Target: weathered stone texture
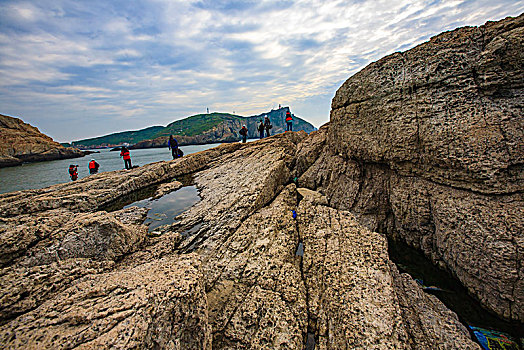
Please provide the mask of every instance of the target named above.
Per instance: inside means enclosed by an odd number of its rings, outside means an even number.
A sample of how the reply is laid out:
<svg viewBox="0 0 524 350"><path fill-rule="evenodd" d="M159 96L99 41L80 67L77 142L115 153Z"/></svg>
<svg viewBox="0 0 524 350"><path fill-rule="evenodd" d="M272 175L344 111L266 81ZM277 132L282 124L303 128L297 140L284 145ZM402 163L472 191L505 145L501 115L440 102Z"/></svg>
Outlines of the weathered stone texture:
<svg viewBox="0 0 524 350"><path fill-rule="evenodd" d="M321 149L324 141L306 140L305 133L289 133L247 144L227 145L169 162L151 164L135 170L97 174L82 182L54 186L46 189L6 194L1 217L2 261L0 292L0 342L10 348L123 348L201 349L262 348L301 349L313 332L319 349L345 347L387 349L420 349L436 340L453 348L474 347L469 339L463 338L452 313L436 300L427 299L408 278L401 287L388 259L385 237L361 227L350 213L328 207L328 199L320 193L301 188L298 192L291 179L296 170L298 148L305 155L300 162L305 169ZM159 228L159 235L148 236L143 225L145 210L134 207L110 212L100 210L114 194L119 198L156 183L161 192L180 186L171 177L192 172L202 200L177 218L176 223ZM418 303L431 304L426 308L405 305L400 302L416 298ZM36 205L25 207L33 212L18 214L16 207L32 201ZM299 241L304 244L304 258L296 254ZM299 212L296 221L292 216L292 210Z"/></svg>
<svg viewBox="0 0 524 350"><path fill-rule="evenodd" d="M466 329L461 324L455 314L449 311L436 297L425 295L409 275L400 275L388 258L386 237L368 230L358 223L351 213L327 207L327 199L316 192L298 189L302 197L298 209L299 237L304 245L303 272L308 298L309 326L316 331L319 349L363 348L368 349L479 349L478 345L472 342Z"/></svg>
<svg viewBox="0 0 524 350"><path fill-rule="evenodd" d="M208 323L206 295L198 267L198 259L192 256L179 257L175 260L164 259L153 264L144 264L130 270L91 276L74 285L34 310L0 328L0 342L8 348L40 349L131 349L136 348L187 349L210 349L210 331Z"/></svg>
<svg viewBox="0 0 524 350"><path fill-rule="evenodd" d="M389 263L391 272L393 277L393 284L397 293L401 313L409 339L408 344L415 349L482 349L479 345L471 341L468 331L465 326L460 323L456 314L447 309L435 296L424 293L414 280L407 274L400 274L394 264Z"/></svg>
<svg viewBox="0 0 524 350"><path fill-rule="evenodd" d="M373 233L363 228L354 218L352 214L320 205L313 204L307 193L298 209L298 219L300 235L304 245L303 271L309 297L309 316L317 331L319 349L344 348L389 349L407 349L407 335L402 325L402 319L389 270L386 238L377 233Z"/></svg>
<svg viewBox="0 0 524 350"><path fill-rule="evenodd" d="M25 123L21 119L0 115L0 167L18 165L24 162L37 161L72 158L84 156L84 152L71 148L66 148L40 132L37 128Z"/></svg>
<svg viewBox="0 0 524 350"><path fill-rule="evenodd" d="M371 64L345 82L337 92L332 104L331 118L323 150L315 163L301 174L298 184L323 192L331 206L351 211L368 228L399 238L420 249L436 263L452 272L485 306L507 319L524 321L523 243L524 173L524 121L522 114L524 75L523 57L524 15L496 22L488 22L485 26L462 28L436 36L428 42L403 53L396 53Z"/></svg>
<svg viewBox="0 0 524 350"><path fill-rule="evenodd" d="M462 28L438 35L429 41L403 53L396 53L369 65L344 83L333 99L328 143L338 153L367 162L384 163L403 174L420 176L443 184L484 193L510 193L523 190L524 182L522 168L524 156L522 105L524 80L524 65L522 45L524 15L497 22L489 22L483 26Z"/></svg>

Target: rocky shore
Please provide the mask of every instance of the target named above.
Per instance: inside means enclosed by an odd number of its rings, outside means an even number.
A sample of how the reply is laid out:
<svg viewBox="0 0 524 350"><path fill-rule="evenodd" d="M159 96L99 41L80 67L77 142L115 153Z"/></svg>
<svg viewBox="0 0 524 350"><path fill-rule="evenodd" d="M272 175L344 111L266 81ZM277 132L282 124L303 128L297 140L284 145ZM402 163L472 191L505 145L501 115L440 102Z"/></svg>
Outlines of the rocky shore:
<svg viewBox="0 0 524 350"><path fill-rule="evenodd" d="M477 348L456 316L433 297L426 295L408 275L401 275L388 259L386 237L362 227L350 212L329 207L327 198L318 192L297 187L292 181L297 159L310 152L307 135L303 132L283 134L248 144L228 144L170 162L159 162L129 171L101 173L75 182L42 189L0 195L2 300L0 342L10 348L211 348L302 348L312 333L319 349L347 347L416 348L437 342L448 348ZM200 191L201 201L178 217L174 224L162 227L159 235L149 235L143 223L146 210L135 207L109 212L100 209L147 186L169 182L190 173ZM303 256L296 255L298 244L303 244ZM293 220L292 209L299 215Z"/></svg>
<svg viewBox="0 0 524 350"><path fill-rule="evenodd" d="M47 136L41 133L37 128L25 123L21 119L0 115L0 168L3 167L19 165L25 162L30 162L74 158L84 156L84 152L77 149L64 147Z"/></svg>
<svg viewBox="0 0 524 350"><path fill-rule="evenodd" d="M158 162L135 169L95 174L72 183L0 195L0 344L7 348L79 349L263 349L480 349L460 320L435 297L426 293L408 274L400 273L388 256L387 236L406 241L456 276L485 307L507 319L523 322L523 246L522 117L518 107L522 100L522 24L524 16L445 33L405 53L392 55L372 64L346 81L334 97L330 123L314 133L291 132L245 144L227 144L168 162ZM179 189L189 176L198 189L202 200L151 235L144 224L148 209L133 207L120 209L114 204L148 188L158 196Z"/></svg>
<svg viewBox="0 0 524 350"><path fill-rule="evenodd" d="M300 178L301 185L318 190L327 196L332 207L351 211L368 228L402 240L422 251L437 264L453 273L487 308L507 319L524 321L524 268L522 261L524 250L524 170L524 120L522 116L524 73L522 56L524 32L524 15L496 22L489 22L481 27L467 27L444 33L404 53L396 53L373 63L346 81L338 91L332 102L331 121L317 137L319 158Z"/></svg>

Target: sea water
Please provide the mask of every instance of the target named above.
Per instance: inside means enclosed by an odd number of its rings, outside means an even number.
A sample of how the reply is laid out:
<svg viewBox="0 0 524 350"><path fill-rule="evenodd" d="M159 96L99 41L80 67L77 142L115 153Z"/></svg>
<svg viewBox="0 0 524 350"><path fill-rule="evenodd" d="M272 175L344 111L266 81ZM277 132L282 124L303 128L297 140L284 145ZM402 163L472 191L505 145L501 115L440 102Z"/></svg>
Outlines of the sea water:
<svg viewBox="0 0 524 350"><path fill-rule="evenodd" d="M69 164L78 165L78 169L79 179L89 175L88 164L91 159L95 159L100 165L99 172L115 171L124 169L124 164L119 151L110 151L110 149L101 149L100 153L96 153L80 158L29 163L18 166L4 168L0 168L0 193L4 193L13 191L42 188L61 183L67 182L71 182L68 171ZM148 149L130 150L132 165L137 165L142 166L152 162L172 160L171 151L167 148L154 148ZM219 145L219 142L214 144L179 146L185 155L205 150Z"/></svg>

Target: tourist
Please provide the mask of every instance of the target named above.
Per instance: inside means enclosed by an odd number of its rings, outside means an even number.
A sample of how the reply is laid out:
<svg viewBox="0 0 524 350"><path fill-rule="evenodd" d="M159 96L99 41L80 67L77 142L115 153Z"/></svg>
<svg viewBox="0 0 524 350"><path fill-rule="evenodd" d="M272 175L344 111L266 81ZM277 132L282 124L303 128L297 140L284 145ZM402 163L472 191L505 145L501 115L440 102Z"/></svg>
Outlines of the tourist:
<svg viewBox="0 0 524 350"><path fill-rule="evenodd" d="M99 165L95 160L96 159L91 159L88 166L90 174L94 174L98 173Z"/></svg>
<svg viewBox="0 0 524 350"><path fill-rule="evenodd" d="M69 169L69 174L72 181L76 181L78 177L78 171L77 173L78 165L70 165L68 171Z"/></svg>
<svg viewBox="0 0 524 350"><path fill-rule="evenodd" d="M293 119L291 114L290 111L287 111L286 114L286 120L285 118L287 129L286 131L292 131L292 123Z"/></svg>
<svg viewBox="0 0 524 350"><path fill-rule="evenodd" d="M269 117L266 114L265 118L264 125L266 132L266 137L269 137L270 135L270 130L272 127Z"/></svg>
<svg viewBox="0 0 524 350"><path fill-rule="evenodd" d="M125 168L126 169L130 169L132 168L131 161L130 153L128 149L124 146L122 146L120 154L120 157L123 157Z"/></svg>
<svg viewBox="0 0 524 350"><path fill-rule="evenodd" d="M258 127L258 130L260 135L260 139L262 139L264 136L264 128L265 130L264 124L262 119L260 119L260 123Z"/></svg>
<svg viewBox="0 0 524 350"><path fill-rule="evenodd" d="M240 130L239 132L242 137L242 143L246 143L248 132L248 130L245 124L244 124Z"/></svg>
<svg viewBox="0 0 524 350"><path fill-rule="evenodd" d="M168 149L170 149L172 153L172 158L175 159L179 157L180 156L179 153L178 144L177 140L172 136L171 134L168 143Z"/></svg>

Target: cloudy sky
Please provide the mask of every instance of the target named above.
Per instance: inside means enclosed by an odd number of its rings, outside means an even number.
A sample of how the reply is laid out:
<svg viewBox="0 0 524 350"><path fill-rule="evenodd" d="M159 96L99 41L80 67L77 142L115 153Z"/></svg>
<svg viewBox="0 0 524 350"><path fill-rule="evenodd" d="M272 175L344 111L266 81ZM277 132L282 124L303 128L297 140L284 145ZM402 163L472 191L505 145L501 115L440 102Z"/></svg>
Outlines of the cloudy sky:
<svg viewBox="0 0 524 350"><path fill-rule="evenodd" d="M19 117L59 141L68 141L168 123L207 110L249 115L262 113L283 104L318 127L328 121L331 100L341 83L369 63L395 51L408 49L443 31L466 25L480 25L488 21L518 15L524 11L524 2L517 0L298 0L294 1L152 0L48 0L42 1L0 0L0 114Z"/></svg>

